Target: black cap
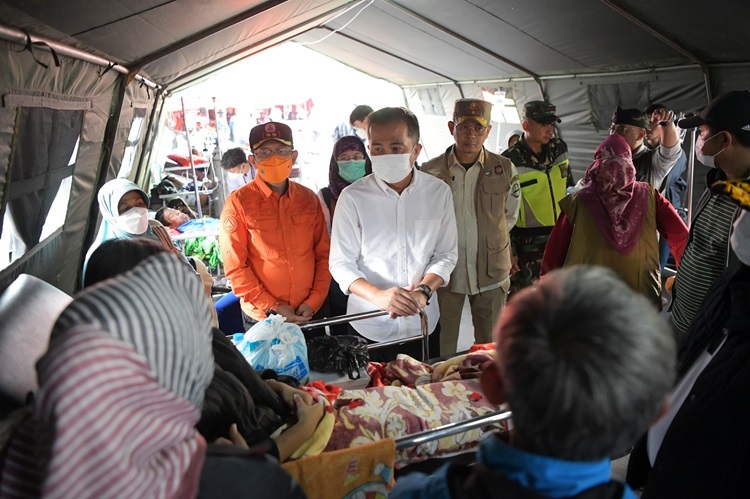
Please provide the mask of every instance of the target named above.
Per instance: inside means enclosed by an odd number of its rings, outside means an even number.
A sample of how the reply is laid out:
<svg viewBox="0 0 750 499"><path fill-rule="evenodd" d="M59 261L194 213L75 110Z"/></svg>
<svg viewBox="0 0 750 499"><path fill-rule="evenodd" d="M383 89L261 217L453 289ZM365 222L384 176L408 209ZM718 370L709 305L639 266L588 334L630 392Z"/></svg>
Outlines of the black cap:
<svg viewBox="0 0 750 499"><path fill-rule="evenodd" d="M612 117L612 124L624 124L642 128L648 130L650 119L648 115L642 111L634 108L628 109L623 109L618 106Z"/></svg>
<svg viewBox="0 0 750 499"><path fill-rule="evenodd" d="M530 119L536 122L544 125L548 125L556 122L560 124L561 120L556 114L556 106L546 101L532 101L524 104L524 115L526 119Z"/></svg>
<svg viewBox="0 0 750 499"><path fill-rule="evenodd" d="M750 132L750 91L744 90L742 91L732 91L724 93L712 100L706 108L698 115L683 119L678 122L678 126L682 128L691 128L703 125L709 125L713 131L745 131Z"/></svg>
<svg viewBox="0 0 750 499"><path fill-rule="evenodd" d="M253 151L263 143L270 140L275 140L293 148L293 138L291 128L286 124L275 122L269 122L264 124L258 125L251 129L249 137L249 143Z"/></svg>

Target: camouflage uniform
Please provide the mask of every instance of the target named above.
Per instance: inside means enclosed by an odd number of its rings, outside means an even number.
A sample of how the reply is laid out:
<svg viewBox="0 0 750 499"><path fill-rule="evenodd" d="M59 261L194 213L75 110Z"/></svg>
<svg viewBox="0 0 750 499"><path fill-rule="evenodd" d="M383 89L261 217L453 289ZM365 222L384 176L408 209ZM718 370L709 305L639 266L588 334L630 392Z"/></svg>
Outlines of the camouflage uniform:
<svg viewBox="0 0 750 499"><path fill-rule="evenodd" d="M522 135L518 142L501 154L506 157L517 167L520 179L522 203L519 221L511 232L511 241L513 253L518 259L520 271L511 276L511 293L530 285L539 278L542 259L548 238L559 212L558 202L565 196L565 188L574 185L567 158L567 144L559 138L552 138L548 144L543 145L539 155L533 152ZM537 220L531 209L529 196L524 196L524 187L537 183L537 179L529 180L529 176L539 176L538 172L546 173L549 184L549 190L542 200L548 212L547 220ZM525 117L543 124L551 123L559 120L555 114L555 107L543 101L533 101L525 105ZM551 186L556 181L554 193ZM541 184L547 185L543 180Z"/></svg>

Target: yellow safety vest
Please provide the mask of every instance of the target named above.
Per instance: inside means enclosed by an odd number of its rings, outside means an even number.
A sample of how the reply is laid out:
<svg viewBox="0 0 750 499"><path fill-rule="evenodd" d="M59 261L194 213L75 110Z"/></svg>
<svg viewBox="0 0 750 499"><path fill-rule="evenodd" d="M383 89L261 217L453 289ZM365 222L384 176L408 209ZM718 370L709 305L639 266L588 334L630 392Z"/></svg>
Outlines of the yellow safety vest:
<svg viewBox="0 0 750 499"><path fill-rule="evenodd" d="M521 189L521 207L516 226L523 228L552 227L556 222L559 211L558 202L566 195L567 179L569 172L569 160L566 159L552 165L547 172L533 169L529 169L518 176Z"/></svg>

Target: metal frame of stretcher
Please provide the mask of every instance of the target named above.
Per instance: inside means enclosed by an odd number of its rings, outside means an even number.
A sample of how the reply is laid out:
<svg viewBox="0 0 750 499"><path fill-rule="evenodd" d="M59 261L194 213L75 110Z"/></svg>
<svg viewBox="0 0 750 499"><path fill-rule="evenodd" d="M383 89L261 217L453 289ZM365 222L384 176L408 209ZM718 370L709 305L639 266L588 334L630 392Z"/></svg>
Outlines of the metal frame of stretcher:
<svg viewBox="0 0 750 499"><path fill-rule="evenodd" d="M498 410L469 419L444 425L417 433L412 434L396 439L396 446L397 450L411 447L456 434L500 423L512 418L512 411L505 409ZM303 330L345 323L353 321L388 315L387 311L375 310L373 311L328 318L312 321L300 326ZM423 346L423 361L427 362L429 358L429 332L426 314L420 310L421 326L421 335L409 338L368 345L368 350L403 343L407 341L416 341L422 338Z"/></svg>
<svg viewBox="0 0 750 499"><path fill-rule="evenodd" d="M512 415L511 411L502 409L497 411L485 414L469 419L445 425L409 435L396 439L396 449L399 450L415 446L459 433L499 423L511 419Z"/></svg>
<svg viewBox="0 0 750 499"><path fill-rule="evenodd" d="M425 312L421 310L419 312L421 323L421 334L417 336L389 341L370 344L368 346L368 350L372 350L389 346L415 341L422 340L422 361L426 363L429 359L429 335L428 320ZM372 310L374 311L345 315L331 318L327 318L311 321L299 326L303 331L316 328L347 323L354 321L383 316L389 314L389 312L380 310Z"/></svg>

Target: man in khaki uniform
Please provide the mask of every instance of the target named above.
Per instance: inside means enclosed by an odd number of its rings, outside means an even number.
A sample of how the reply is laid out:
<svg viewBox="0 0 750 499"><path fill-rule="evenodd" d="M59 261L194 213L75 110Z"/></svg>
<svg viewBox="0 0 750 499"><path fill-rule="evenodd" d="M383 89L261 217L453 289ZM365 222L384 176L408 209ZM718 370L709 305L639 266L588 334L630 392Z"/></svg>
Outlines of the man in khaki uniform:
<svg viewBox="0 0 750 499"><path fill-rule="evenodd" d="M458 231L458 260L447 287L438 289L441 333L441 355L456 353L460 321L465 297L469 298L476 343L492 342L492 329L499 312L505 304L510 281L511 258L509 232L515 224L518 215L520 188L515 166L506 158L485 149L483 145L491 130L491 103L477 99L458 99L454 106L453 121L448 122L448 127L454 138L454 144L441 155L422 165L422 171L442 179L451 187Z"/></svg>

